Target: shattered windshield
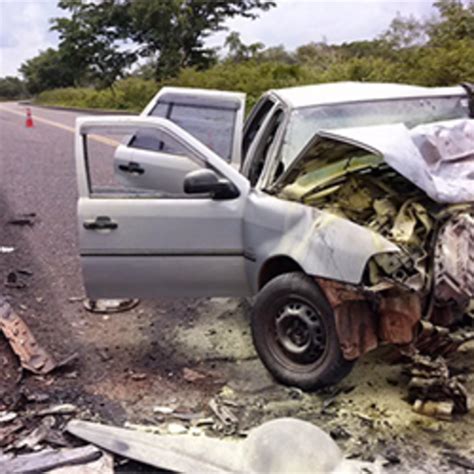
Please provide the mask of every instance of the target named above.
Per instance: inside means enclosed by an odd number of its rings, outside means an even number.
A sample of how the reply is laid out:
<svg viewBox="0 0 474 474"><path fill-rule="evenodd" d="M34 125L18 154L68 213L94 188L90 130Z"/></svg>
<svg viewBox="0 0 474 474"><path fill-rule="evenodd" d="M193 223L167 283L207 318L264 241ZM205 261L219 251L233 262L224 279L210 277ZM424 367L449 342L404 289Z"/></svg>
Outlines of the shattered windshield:
<svg viewBox="0 0 474 474"><path fill-rule="evenodd" d="M435 98L411 99L363 102L307 107L294 110L290 117L279 159L283 165L284 171L307 142L320 130L397 123L403 123L411 128L418 124L464 117L468 117L468 105L466 99L462 97L443 97Z"/></svg>

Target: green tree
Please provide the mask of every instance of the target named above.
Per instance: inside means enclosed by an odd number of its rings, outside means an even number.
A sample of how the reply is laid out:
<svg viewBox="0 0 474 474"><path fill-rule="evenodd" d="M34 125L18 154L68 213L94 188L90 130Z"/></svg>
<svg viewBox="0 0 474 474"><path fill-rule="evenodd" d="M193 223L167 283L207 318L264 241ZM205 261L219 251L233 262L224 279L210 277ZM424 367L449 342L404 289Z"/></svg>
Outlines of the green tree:
<svg viewBox="0 0 474 474"><path fill-rule="evenodd" d="M425 44L427 39L425 24L414 17L415 16L404 17L399 14L392 20L388 30L379 38L389 44L392 49L397 50L419 46Z"/></svg>
<svg viewBox="0 0 474 474"><path fill-rule="evenodd" d="M127 19L114 0L104 0L100 2L86 2L79 0L60 0L58 4L59 7L70 12L70 17L52 19L52 30L58 31L60 39L59 48L67 60L68 66L75 74L75 84L87 84L91 83L100 87L110 87L119 78L123 77L125 71L136 59L136 54L132 51L126 51L120 48L121 32Z"/></svg>
<svg viewBox="0 0 474 474"><path fill-rule="evenodd" d="M275 5L274 1L266 0L100 0L95 1L69 0L60 0L59 6L69 12L70 17L53 19L53 28L60 33L60 48L67 52L76 70L91 73L97 78L104 78L106 83L112 83L138 56L156 61L155 78L159 80L176 75L182 67L195 67L203 70L217 62L216 50L205 46L205 40L210 34L225 29L225 21L236 16L256 18L258 12L267 10Z"/></svg>
<svg viewBox="0 0 474 474"><path fill-rule="evenodd" d="M439 13L439 18L430 21L426 24L426 28L429 39L430 46L448 46L452 41L465 40L474 40L474 0L468 0L464 2L460 0L440 0L433 3Z"/></svg>
<svg viewBox="0 0 474 474"><path fill-rule="evenodd" d="M49 48L31 59L22 64L19 70L25 79L27 88L29 92L35 94L45 90L71 86L75 83L74 71L70 67L62 52L51 48Z"/></svg>
<svg viewBox="0 0 474 474"><path fill-rule="evenodd" d="M249 45L245 45L241 40L239 32L231 32L227 37L225 41L224 46L228 48L228 52L226 60L234 62L240 62L249 60L257 58L260 52L264 50L265 46L260 42L254 43Z"/></svg>
<svg viewBox="0 0 474 474"><path fill-rule="evenodd" d="M15 99L19 99L26 96L26 91L25 84L17 77L8 76L0 78L0 100L4 99L11 100Z"/></svg>

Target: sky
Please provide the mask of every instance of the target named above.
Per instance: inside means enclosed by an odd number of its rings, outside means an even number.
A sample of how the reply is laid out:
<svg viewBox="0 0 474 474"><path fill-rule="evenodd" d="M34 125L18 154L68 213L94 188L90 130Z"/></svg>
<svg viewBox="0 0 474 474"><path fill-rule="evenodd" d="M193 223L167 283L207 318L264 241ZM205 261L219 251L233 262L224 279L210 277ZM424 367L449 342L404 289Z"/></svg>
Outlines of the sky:
<svg viewBox="0 0 474 474"><path fill-rule="evenodd" d="M239 32L244 43L262 42L267 46L283 45L288 51L308 42L325 40L329 43L338 43L357 40L372 39L387 29L392 19L399 13L404 16L414 15L420 18L430 17L434 12L432 6L433 0L351 0L276 0L277 7L268 12L263 12L257 20L238 18L229 21L227 25L230 30ZM56 0L0 0L0 77L8 75L17 75L17 70L24 61L36 55L40 51L57 46L58 38L56 33L49 31L49 19L63 14L62 10L58 9ZM209 46L221 46L227 33L219 33L208 39Z"/></svg>

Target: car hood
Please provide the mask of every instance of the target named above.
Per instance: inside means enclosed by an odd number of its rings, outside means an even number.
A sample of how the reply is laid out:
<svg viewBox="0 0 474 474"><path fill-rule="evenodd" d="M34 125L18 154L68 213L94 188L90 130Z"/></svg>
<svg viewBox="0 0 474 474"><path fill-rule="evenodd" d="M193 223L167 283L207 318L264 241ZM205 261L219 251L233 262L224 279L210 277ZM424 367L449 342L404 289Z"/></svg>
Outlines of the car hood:
<svg viewBox="0 0 474 474"><path fill-rule="evenodd" d="M420 125L410 130L403 124L397 124L318 131L286 171L269 190L277 192L305 175L310 164L314 171L314 165L320 162L322 171L330 162L325 155L328 144L340 143L348 145L352 148L363 150L378 158L380 163L383 161L421 189L434 200L441 203L459 203L474 202L474 119L460 119ZM340 175L354 170L350 166L338 171ZM367 162L365 166L377 166L377 160L371 163ZM320 185L326 185L329 177L325 176ZM312 189L317 189L320 183L316 182Z"/></svg>

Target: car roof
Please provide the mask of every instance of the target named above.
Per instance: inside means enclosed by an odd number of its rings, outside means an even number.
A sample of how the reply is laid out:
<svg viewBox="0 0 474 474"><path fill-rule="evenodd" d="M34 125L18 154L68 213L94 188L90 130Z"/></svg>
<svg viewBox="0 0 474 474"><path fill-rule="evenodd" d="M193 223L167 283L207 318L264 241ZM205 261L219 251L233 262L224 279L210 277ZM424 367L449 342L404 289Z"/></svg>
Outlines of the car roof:
<svg viewBox="0 0 474 474"><path fill-rule="evenodd" d="M417 98L456 95L462 96L466 94L465 90L461 86L449 87L438 87L434 88L401 84L383 83L341 82L330 83L278 89L274 89L268 92L274 95L291 108L296 108L319 105L375 100L410 98Z"/></svg>

